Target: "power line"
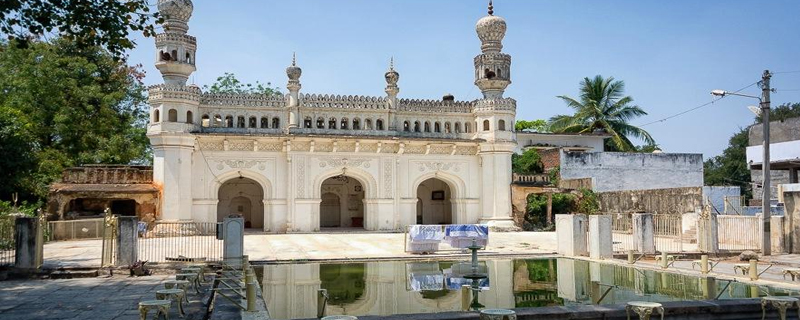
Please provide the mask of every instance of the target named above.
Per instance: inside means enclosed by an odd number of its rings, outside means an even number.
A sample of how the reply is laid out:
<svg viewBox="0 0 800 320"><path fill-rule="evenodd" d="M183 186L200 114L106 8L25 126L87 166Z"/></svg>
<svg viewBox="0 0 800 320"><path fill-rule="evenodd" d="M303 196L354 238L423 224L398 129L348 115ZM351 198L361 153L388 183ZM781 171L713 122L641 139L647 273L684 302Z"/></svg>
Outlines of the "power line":
<svg viewBox="0 0 800 320"><path fill-rule="evenodd" d="M787 74L796 73L800 73L800 70L795 70L793 71L786 71L772 72L773 76L775 74Z"/></svg>
<svg viewBox="0 0 800 320"><path fill-rule="evenodd" d="M691 108L670 116L654 121L637 126L642 127L661 122L677 117L695 110L711 105L720 100L724 99L727 95L721 97L695 107ZM759 83L761 81L757 81L753 83L735 91L732 93L738 93Z"/></svg>

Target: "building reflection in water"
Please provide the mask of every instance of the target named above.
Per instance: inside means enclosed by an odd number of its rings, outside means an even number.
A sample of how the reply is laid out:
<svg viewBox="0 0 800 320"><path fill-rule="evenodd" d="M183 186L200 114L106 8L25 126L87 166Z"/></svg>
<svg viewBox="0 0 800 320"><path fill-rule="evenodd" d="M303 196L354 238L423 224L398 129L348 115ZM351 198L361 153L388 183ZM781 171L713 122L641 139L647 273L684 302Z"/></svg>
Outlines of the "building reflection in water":
<svg viewBox="0 0 800 320"><path fill-rule="evenodd" d="M721 298L745 298L772 295L798 294L796 292L753 286L706 278L639 270L625 266L605 265L578 260L560 258L554 259L520 260L502 259L481 261L481 266L488 274L488 279L475 284L480 288L474 301L473 291L461 289L463 285L472 285L472 280L459 278L462 263L446 262L372 262L364 263L271 265L260 267L257 271L272 319L316 318L317 289L326 288L330 297L326 311L326 315L384 315L468 310L472 306L480 305L490 308L509 308L597 304L614 304L634 300L656 301L703 300Z"/></svg>

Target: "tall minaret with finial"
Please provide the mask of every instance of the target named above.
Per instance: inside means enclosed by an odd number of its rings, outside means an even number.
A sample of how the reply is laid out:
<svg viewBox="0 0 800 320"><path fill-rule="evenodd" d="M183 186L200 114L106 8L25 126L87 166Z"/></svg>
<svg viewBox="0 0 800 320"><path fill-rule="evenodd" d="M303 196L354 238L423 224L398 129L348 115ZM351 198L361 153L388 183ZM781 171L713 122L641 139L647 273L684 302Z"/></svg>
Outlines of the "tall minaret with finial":
<svg viewBox="0 0 800 320"><path fill-rule="evenodd" d="M388 130L396 130L397 126L396 109L397 111L397 97L400 90L397 84L399 80L399 74L394 68L393 56L390 60L389 69L385 74L385 77L387 84L385 91L387 94L387 99L389 111L388 126L389 126Z"/></svg>
<svg viewBox="0 0 800 320"><path fill-rule="evenodd" d="M494 15L493 1L489 0L488 15L483 17L477 22L476 31L481 43L481 53L474 58L475 74L475 84L482 92L484 98L474 101L473 113L477 127L475 138L483 139L478 154L481 159L481 176L486 178L481 180L482 195L480 223L485 223L493 227L504 229L513 229L514 225L512 218L510 185L512 181L511 157L517 145L513 131L516 105L513 99L503 97L504 91L510 83L510 72L511 56L501 52L503 47L502 43L507 27L504 19Z"/></svg>
<svg viewBox="0 0 800 320"><path fill-rule="evenodd" d="M156 49L157 53L156 62L156 67L160 72L166 84L177 85L185 85L189 76L196 70L195 63L196 41L195 37L188 35L188 23L193 11L193 5L191 0L159 0L157 5L160 13L166 19L163 24L164 32L156 35Z"/></svg>
<svg viewBox="0 0 800 320"><path fill-rule="evenodd" d="M293 52L292 64L286 68L286 73L289 80L287 84L287 88L289 91L289 101L288 105L289 113L289 122L288 129L299 127L299 120L300 116L299 111L299 92L302 86L299 80L302 74L302 69L296 65L296 54Z"/></svg>
<svg viewBox="0 0 800 320"><path fill-rule="evenodd" d="M193 11L192 0L158 0L157 4L159 12L165 19L163 26L163 32L156 35L156 67L162 75L164 83L149 88L149 101L151 112L151 119L147 134L153 149L153 182L163 190L170 190L161 194L159 220L181 220L194 218L192 196L192 166L195 144L195 139L191 132L199 128L200 121L199 108L201 91L196 85L187 85L188 78L196 69L195 64L196 38L187 34L189 20Z"/></svg>
<svg viewBox="0 0 800 320"><path fill-rule="evenodd" d="M510 78L510 74L511 56L501 52L503 47L502 42L506 32L507 27L504 19L494 15L493 1L489 0L488 15L480 19L476 25L476 31L481 43L481 47L482 53L474 57L475 75L475 84L481 91L485 99L495 99L502 98L505 89L511 83Z"/></svg>

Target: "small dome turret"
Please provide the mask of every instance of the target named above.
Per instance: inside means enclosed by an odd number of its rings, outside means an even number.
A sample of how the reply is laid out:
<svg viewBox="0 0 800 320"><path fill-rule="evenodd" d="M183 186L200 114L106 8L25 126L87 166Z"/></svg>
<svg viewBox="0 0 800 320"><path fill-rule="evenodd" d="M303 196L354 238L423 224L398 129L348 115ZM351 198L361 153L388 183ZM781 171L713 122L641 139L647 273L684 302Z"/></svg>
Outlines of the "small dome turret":
<svg viewBox="0 0 800 320"><path fill-rule="evenodd" d="M502 41L505 35L507 27L505 20L501 17L493 15L494 14L492 2L493 1L489 0L488 15L479 20L476 25L476 32L482 44L481 49L484 53L489 52L500 52L502 48Z"/></svg>
<svg viewBox="0 0 800 320"><path fill-rule="evenodd" d="M385 74L385 78L388 86L396 86L399 80L399 73L393 69L393 57L390 61L390 65L389 69Z"/></svg>
<svg viewBox="0 0 800 320"><path fill-rule="evenodd" d="M188 31L188 22L191 17L193 10L193 4L191 0L158 0L157 5L159 12L164 19L164 28L171 31L176 31L184 33Z"/></svg>
<svg viewBox="0 0 800 320"><path fill-rule="evenodd" d="M297 55L293 54L292 64L288 67L286 69L286 74L290 81L298 81L302 74L302 69L296 65L296 56Z"/></svg>

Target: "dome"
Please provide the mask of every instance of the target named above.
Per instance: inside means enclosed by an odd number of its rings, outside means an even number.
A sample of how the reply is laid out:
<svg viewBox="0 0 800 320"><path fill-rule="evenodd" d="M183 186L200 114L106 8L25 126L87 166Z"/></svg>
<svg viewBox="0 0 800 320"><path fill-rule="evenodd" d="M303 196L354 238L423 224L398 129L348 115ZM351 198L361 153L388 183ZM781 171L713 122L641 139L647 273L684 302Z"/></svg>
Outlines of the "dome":
<svg viewBox="0 0 800 320"><path fill-rule="evenodd" d="M507 27L505 20L501 17L493 15L493 7L490 0L488 15L479 20L476 25L476 31L482 43L482 49L485 53L486 51L499 52L502 48L502 41L505 35Z"/></svg>
<svg viewBox="0 0 800 320"><path fill-rule="evenodd" d="M393 69L393 57L390 61L390 65L389 69L385 74L385 78L388 85L396 85L399 79L399 73Z"/></svg>
<svg viewBox="0 0 800 320"><path fill-rule="evenodd" d="M286 72L287 76L291 81L298 81L302 73L302 69L300 67L296 66L296 57L293 53L292 65L286 68Z"/></svg>
<svg viewBox="0 0 800 320"><path fill-rule="evenodd" d="M168 23L171 19L185 23L189 20L192 14L193 10L193 5L191 0L158 0L157 5L159 12L165 19Z"/></svg>

